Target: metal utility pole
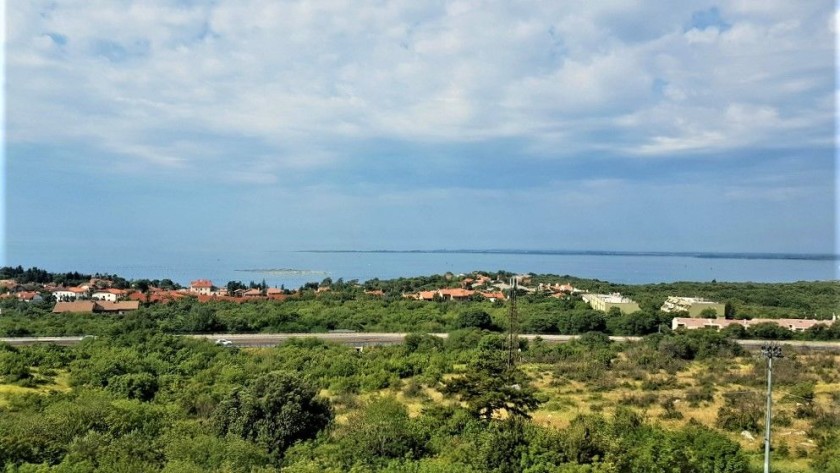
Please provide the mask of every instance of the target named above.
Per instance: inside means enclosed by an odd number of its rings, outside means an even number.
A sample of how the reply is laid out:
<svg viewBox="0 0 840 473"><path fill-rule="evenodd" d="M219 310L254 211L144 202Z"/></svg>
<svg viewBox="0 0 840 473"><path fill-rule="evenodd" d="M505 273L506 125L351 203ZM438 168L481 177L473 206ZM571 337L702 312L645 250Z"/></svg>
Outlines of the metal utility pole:
<svg viewBox="0 0 840 473"><path fill-rule="evenodd" d="M514 368L519 347L518 338L518 315L516 306L517 284L517 280L512 277L511 284L509 318L508 343L508 356L507 365L508 369Z"/></svg>
<svg viewBox="0 0 840 473"><path fill-rule="evenodd" d="M781 347L777 344L767 344L761 347L761 353L767 360L767 393L765 423L765 448L764 473L770 473L771 424L772 394L772 370L773 360L779 358L783 357Z"/></svg>

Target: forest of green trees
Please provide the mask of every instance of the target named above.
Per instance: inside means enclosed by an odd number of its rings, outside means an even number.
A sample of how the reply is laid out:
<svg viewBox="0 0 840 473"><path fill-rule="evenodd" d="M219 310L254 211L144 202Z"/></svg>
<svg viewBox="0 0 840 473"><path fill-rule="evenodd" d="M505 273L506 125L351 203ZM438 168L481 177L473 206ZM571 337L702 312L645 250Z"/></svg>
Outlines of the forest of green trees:
<svg viewBox="0 0 840 473"><path fill-rule="evenodd" d="M594 332L566 345L522 344L518 365L509 368L504 336L472 328L454 331L447 340L420 334L408 336L405 345L373 348L360 353L351 348L303 338L271 349L222 348L205 341L163 335L141 324L127 324L106 335L69 348L46 345L20 347L0 346L0 464L9 472L241 472L264 471L313 472L364 471L413 472L751 472L750 454L727 431L758 430L762 424L721 408L715 426L692 421L669 427L644 412L641 397L662 389L655 373L688 373L701 365L730 379L737 391L762 385L761 374L743 379L710 367L729 364L736 357L752 358L722 334L711 332L657 335L633 344L617 344ZM619 388L608 383L623 375L641 376L637 398L627 397L610 411L582 410L559 428L530 419L536 409L560 402L533 384L540 370L551 370L556 383L585 383L586 391L606 393ZM813 448L797 453L815 472L840 472L840 413L835 392L833 409L815 401L801 416L809 421L809 437L817 440ZM840 382L838 368L803 359L779 377L780 386L795 387L813 399L814 382ZM722 379L687 391L686 400L713 398L716 387L727 384ZM679 414L673 399L668 412Z"/></svg>

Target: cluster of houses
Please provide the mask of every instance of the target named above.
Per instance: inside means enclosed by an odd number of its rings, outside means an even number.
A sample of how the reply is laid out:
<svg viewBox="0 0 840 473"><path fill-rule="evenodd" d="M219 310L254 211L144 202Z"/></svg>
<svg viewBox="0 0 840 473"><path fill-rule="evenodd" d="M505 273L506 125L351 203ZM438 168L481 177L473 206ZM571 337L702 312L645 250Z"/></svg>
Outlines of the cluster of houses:
<svg viewBox="0 0 840 473"><path fill-rule="evenodd" d="M35 290L26 290L13 280L0 280L0 288L6 289L0 298L16 298L23 301L36 302L44 300L44 294L49 293L56 302L52 313L123 313L139 309L141 302L149 303L173 301L185 297L196 297L200 302L217 301L243 302L253 300L284 300L289 297L288 292L277 288L259 288L239 289L229 292L227 288L215 286L209 279L198 279L191 282L188 288L170 290L152 287L145 291L129 290L110 287L111 281L93 278L88 284L71 287L40 286ZM639 303L619 293L604 294L592 293L576 288L569 284L539 284L532 287L529 275L516 275L511 282L497 281L486 275L479 274L472 277L460 276L460 287L429 290L403 294L405 298L424 301L463 301L481 299L493 302L506 300L506 291L510 291L514 286L529 293L538 292L559 298L578 295L595 310L610 313L616 309L623 314L631 314L640 310ZM762 323L774 323L793 331L803 331L820 324L826 324L832 321L804 319L765 319L735 320L725 319L725 304L696 297L669 296L660 308L663 313L685 314L689 316L672 318L672 329L688 329L713 328L720 330L732 325L739 325L745 328ZM364 293L377 297L384 297L384 291L372 290ZM329 286L318 287L317 292L330 291Z"/></svg>
<svg viewBox="0 0 840 473"><path fill-rule="evenodd" d="M191 282L188 289L177 291L182 297L185 295L193 295L198 297L200 301L211 300L234 300L238 302L245 300L270 299L275 300L283 300L287 297L286 292L282 289L269 287L264 289L257 288L243 289L237 289L230 293L226 287L217 287L209 280L203 279L199 279Z"/></svg>

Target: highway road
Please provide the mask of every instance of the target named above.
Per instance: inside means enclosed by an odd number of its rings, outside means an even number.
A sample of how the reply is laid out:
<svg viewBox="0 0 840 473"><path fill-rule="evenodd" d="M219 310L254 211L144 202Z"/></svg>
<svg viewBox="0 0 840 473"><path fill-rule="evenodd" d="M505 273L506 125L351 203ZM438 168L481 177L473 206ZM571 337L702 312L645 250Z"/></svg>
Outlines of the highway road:
<svg viewBox="0 0 840 473"><path fill-rule="evenodd" d="M269 347L278 345L295 338L316 338L324 340L358 347L380 345L391 345L403 343L406 333L328 332L330 333L288 333L260 334L195 334L183 335L189 337L206 339L212 342L219 340L229 340L232 346L247 347ZM18 346L48 343L59 345L73 345L82 341L86 337L77 336L73 337L22 337L0 338L0 342ZM840 342L796 341L789 340L775 342L785 347L798 348L805 348L817 350L840 350ZM578 337L573 335L539 335L547 343L565 343ZM769 342L762 340L738 340L738 343L748 349L757 349ZM640 337L609 337L616 341L631 341L640 340ZM522 338L532 340L539 336L531 334L523 334ZM433 335L444 338L448 335L444 333L434 333Z"/></svg>

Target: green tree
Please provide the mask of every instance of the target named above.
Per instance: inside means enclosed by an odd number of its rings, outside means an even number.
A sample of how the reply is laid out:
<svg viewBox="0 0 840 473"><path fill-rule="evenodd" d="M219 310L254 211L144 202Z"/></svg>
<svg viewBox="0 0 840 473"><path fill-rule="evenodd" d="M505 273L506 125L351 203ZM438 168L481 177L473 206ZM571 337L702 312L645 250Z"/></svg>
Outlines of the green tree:
<svg viewBox="0 0 840 473"><path fill-rule="evenodd" d="M405 406L393 397L382 397L372 401L363 408L353 413L339 435L339 443L347 464L361 463L372 465L387 459L402 458L419 458L422 454L424 442L420 431L408 414Z"/></svg>
<svg viewBox="0 0 840 473"><path fill-rule="evenodd" d="M492 330L495 328L492 322L490 315L486 312L482 310L470 310L470 311L459 313L456 323L457 328L461 329L470 328L476 328L484 330Z"/></svg>
<svg viewBox="0 0 840 473"><path fill-rule="evenodd" d="M457 396L461 401L466 402L470 411L478 417L486 420L503 411L511 415L529 417L528 412L539 406L540 402L536 396L536 391L530 384L525 373L515 367L509 367L503 339L496 335L485 337L480 343L480 348L476 356L469 364L464 374L451 380L444 385L443 392Z"/></svg>
<svg viewBox="0 0 840 473"><path fill-rule="evenodd" d="M297 441L313 438L332 421L333 413L328 401L319 398L315 390L291 374L272 372L255 379L244 387L233 390L219 405L212 416L217 433L222 436L230 435L257 443L279 461L288 447Z"/></svg>

